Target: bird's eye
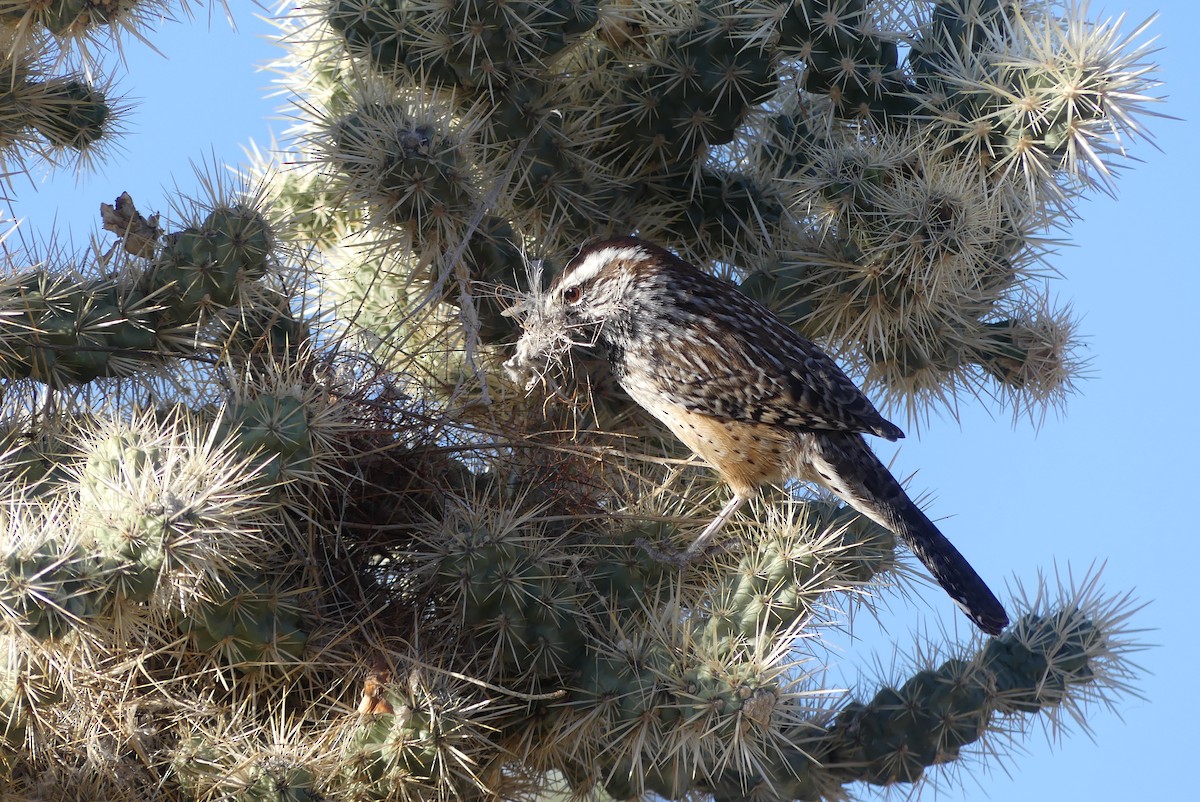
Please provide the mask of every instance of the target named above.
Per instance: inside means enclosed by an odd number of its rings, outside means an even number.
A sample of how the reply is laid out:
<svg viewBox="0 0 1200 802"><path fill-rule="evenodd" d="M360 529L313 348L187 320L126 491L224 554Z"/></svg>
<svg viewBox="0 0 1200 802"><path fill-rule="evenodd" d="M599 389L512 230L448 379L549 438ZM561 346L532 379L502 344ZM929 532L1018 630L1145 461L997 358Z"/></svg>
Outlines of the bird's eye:
<svg viewBox="0 0 1200 802"><path fill-rule="evenodd" d="M581 298L582 292L580 287L576 285L577 286L571 286L564 289L562 295L564 302L571 304L577 303Z"/></svg>

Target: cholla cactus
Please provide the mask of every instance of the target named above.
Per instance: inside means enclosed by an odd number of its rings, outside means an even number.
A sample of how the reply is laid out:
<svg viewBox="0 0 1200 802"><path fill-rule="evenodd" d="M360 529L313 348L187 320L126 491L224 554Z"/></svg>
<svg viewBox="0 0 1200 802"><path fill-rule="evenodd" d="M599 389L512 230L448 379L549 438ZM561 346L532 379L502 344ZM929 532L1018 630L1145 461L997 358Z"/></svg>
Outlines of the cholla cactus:
<svg viewBox="0 0 1200 802"><path fill-rule="evenodd" d="M622 396L597 362L536 393L514 385L499 368L516 333L507 310L538 290L583 240L610 233L649 236L729 279L838 354L881 398L918 418L959 394L990 396L1035 417L1064 400L1077 373L1073 320L1033 281L1045 267L1045 237L1087 189L1112 180L1154 86L1144 46L1076 6L1037 1L855 2L309 0L281 11L282 71L300 109L289 151L240 192L224 188L169 215L143 214L127 194L103 207L102 224L115 238L80 254L12 254L0 287L0 479L0 782L12 799L462 800L568 793L578 798L846 799L871 785L914 784L937 765L996 751L1035 720L1073 721L1132 681L1129 596L1105 597L1094 575L1012 598L1013 625L999 637L922 648L906 675L846 694L827 691L822 644L871 608L878 584L907 578L891 532L799 487L754 504L727 531L742 548L710 555L681 573L639 545L685 538L719 509L721 488L708 472L680 463L678 446ZM137 19L151 3L1 3L16 99L35 95L37 48L96 48L95 24ZM112 129L97 105L73 99L57 117L34 104L3 134L12 167L42 139L84 150ZM88 88L54 84L60 97L84 98Z"/></svg>
<svg viewBox="0 0 1200 802"><path fill-rule="evenodd" d="M5 106L0 118L0 164L6 177L36 167L41 158L55 163L72 156L86 160L100 151L119 129L123 105L113 94L107 80L97 75L98 54L124 32L136 32L148 22L166 15L171 5L167 0L0 0L0 40L3 44L0 69Z"/></svg>

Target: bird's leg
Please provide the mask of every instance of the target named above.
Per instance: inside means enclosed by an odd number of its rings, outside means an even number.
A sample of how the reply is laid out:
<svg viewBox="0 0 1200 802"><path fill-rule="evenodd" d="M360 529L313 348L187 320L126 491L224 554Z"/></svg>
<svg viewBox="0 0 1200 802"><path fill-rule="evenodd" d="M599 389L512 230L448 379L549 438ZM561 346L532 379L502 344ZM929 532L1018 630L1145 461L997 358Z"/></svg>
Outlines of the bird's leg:
<svg viewBox="0 0 1200 802"><path fill-rule="evenodd" d="M748 498L738 494L734 494L717 516L706 527L683 553L684 562L689 562L697 556L702 553L708 541L720 531L729 520L745 502Z"/></svg>
<svg viewBox="0 0 1200 802"><path fill-rule="evenodd" d="M718 514L685 550L672 553L661 550L643 539L639 539L635 544L657 560L681 568L685 567L705 552L707 543L716 535L743 504L748 499L736 493L726 504Z"/></svg>

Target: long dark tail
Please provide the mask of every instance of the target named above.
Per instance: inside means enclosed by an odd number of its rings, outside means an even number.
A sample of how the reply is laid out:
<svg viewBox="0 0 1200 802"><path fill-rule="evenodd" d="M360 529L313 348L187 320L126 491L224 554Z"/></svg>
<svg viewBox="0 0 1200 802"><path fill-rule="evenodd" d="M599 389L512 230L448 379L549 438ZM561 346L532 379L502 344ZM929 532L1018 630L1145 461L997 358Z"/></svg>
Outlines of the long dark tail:
<svg viewBox="0 0 1200 802"><path fill-rule="evenodd" d="M901 486L870 449L861 435L849 433L821 432L800 434L803 456L825 485L856 510L886 527L902 538L939 584L974 623L987 634L998 635L1009 623L1004 607L964 557L907 495Z"/></svg>

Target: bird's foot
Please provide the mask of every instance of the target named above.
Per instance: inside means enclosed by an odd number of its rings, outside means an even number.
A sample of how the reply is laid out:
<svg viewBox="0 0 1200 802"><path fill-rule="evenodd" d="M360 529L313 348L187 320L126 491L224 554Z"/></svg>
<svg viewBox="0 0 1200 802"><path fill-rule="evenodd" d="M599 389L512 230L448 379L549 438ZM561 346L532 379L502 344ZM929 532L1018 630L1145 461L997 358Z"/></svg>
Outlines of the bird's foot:
<svg viewBox="0 0 1200 802"><path fill-rule="evenodd" d="M656 561L683 570L692 561L692 557L687 550L679 550L667 551L651 543L646 538L638 538L633 544Z"/></svg>
<svg viewBox="0 0 1200 802"><path fill-rule="evenodd" d="M701 544L693 543L689 548L681 550L667 550L649 542L644 538L638 538L633 544L639 548L656 561L682 570L698 560L734 549L724 544L713 542L698 548Z"/></svg>

